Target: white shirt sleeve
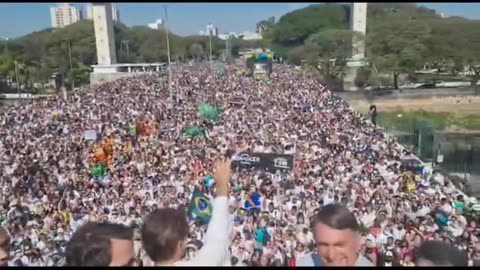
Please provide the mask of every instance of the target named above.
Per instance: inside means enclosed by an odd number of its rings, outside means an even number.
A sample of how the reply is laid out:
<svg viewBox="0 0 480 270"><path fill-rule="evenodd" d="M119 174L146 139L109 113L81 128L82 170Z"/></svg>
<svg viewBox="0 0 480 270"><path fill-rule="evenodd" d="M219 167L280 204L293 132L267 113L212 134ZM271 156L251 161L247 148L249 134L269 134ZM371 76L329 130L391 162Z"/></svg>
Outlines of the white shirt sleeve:
<svg viewBox="0 0 480 270"><path fill-rule="evenodd" d="M229 238L229 233L232 223L228 211L228 198L223 196L214 199L212 203L212 217L208 226L203 247L199 250L195 257L189 261L184 261L176 262L174 266L223 266L228 256L228 247L230 243Z"/></svg>

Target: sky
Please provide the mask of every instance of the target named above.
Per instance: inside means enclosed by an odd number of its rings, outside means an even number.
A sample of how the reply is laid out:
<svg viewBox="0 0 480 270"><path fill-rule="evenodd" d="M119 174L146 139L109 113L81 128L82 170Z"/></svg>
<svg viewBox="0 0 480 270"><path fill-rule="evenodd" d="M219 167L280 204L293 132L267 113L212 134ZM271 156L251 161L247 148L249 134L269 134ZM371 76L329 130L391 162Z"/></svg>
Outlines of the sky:
<svg viewBox="0 0 480 270"><path fill-rule="evenodd" d="M313 3L117 3L117 8L119 9L121 21L129 26L136 25L146 25L164 17L164 6L168 6L168 26L170 30L179 35L185 35L198 34L200 30L205 30L206 24L212 24L218 27L220 33L229 32L255 31L256 22L271 16L279 17L291 11L308 6ZM7 38L13 38L44 29L51 26L49 7L53 7L57 3L0 3L0 37ZM435 9L438 13L442 13L447 16L460 16L472 19L480 19L480 3L417 3L420 5ZM75 3L74 6L84 8L87 3Z"/></svg>

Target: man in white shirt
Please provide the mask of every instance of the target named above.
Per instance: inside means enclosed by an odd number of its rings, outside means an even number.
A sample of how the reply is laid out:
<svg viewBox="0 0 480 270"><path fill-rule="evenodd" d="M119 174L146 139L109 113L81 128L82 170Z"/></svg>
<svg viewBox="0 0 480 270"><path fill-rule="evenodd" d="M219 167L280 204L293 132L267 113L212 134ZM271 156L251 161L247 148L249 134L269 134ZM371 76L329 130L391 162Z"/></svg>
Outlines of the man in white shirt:
<svg viewBox="0 0 480 270"><path fill-rule="evenodd" d="M148 215L142 228L142 242L145 250L156 266L223 266L229 258L228 247L230 243L229 237L229 233L231 229L231 222L229 221L228 202L229 189L228 187L231 176L231 161L228 159L223 161L218 162L215 167L214 179L216 184L216 197L212 202L212 216L209 222L203 247L196 253L195 257L188 261L183 260L186 250L186 241L189 231L189 227L184 214L175 209L158 209Z"/></svg>

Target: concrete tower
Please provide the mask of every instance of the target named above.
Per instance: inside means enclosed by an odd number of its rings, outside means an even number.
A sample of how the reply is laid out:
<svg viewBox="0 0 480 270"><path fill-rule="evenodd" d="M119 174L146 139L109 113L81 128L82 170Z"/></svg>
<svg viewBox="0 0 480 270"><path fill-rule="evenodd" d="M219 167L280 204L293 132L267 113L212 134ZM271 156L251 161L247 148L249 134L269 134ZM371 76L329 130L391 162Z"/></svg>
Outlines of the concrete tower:
<svg viewBox="0 0 480 270"><path fill-rule="evenodd" d="M96 44L97 54L97 65L109 65L117 63L116 54L116 50L114 34L113 26L112 7L112 3L92 3L92 9L95 33Z"/></svg>
<svg viewBox="0 0 480 270"><path fill-rule="evenodd" d="M343 79L343 86L344 90L349 91L355 91L359 89L355 84L355 80L357 76L358 70L362 67L366 65L365 56L365 39L360 40L354 37L352 41L352 56L349 60L345 69L345 75ZM367 17L367 3L353 3L350 9L350 20L351 30L360 33L364 36L366 35Z"/></svg>
<svg viewBox="0 0 480 270"><path fill-rule="evenodd" d="M351 20L350 25L351 23L351 30L361 33L364 37L366 35L367 19L367 3L353 3L351 10L351 17L350 15ZM353 48L352 59L365 59L365 40L355 40L355 38L352 42Z"/></svg>

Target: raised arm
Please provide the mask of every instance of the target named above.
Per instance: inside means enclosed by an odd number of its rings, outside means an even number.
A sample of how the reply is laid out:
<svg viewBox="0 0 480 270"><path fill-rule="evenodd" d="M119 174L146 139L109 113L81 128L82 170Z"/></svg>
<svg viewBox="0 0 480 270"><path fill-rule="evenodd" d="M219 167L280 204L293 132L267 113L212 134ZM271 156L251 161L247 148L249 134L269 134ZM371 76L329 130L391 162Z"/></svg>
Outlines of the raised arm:
<svg viewBox="0 0 480 270"><path fill-rule="evenodd" d="M231 159L227 159L222 161L217 162L215 166L214 178L216 187L216 197L212 203L212 214L205 237L204 245L198 252L194 258L182 265L197 266L223 266L228 256L228 247L230 242L229 237L231 222L229 217L228 208L229 183L231 176Z"/></svg>

